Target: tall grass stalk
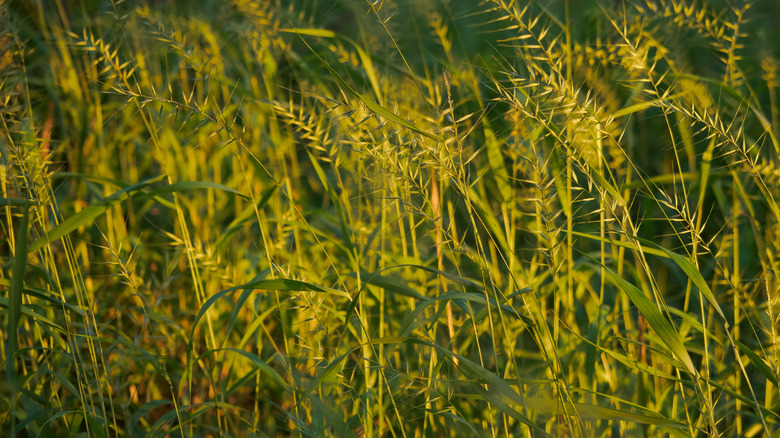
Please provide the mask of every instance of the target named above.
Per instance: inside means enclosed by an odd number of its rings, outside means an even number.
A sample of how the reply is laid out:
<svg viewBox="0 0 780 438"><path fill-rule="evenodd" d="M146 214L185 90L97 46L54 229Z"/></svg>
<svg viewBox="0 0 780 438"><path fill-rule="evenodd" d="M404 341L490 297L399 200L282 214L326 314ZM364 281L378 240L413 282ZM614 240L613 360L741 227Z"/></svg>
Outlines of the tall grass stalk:
<svg viewBox="0 0 780 438"><path fill-rule="evenodd" d="M778 32L771 21L780 11L770 2L695 0L556 1L456 0L145 2L51 0L0 4L0 207L0 309L2 316L0 431L9 436L605 436L775 436L779 433L780 217L780 149L778 124Z"/></svg>

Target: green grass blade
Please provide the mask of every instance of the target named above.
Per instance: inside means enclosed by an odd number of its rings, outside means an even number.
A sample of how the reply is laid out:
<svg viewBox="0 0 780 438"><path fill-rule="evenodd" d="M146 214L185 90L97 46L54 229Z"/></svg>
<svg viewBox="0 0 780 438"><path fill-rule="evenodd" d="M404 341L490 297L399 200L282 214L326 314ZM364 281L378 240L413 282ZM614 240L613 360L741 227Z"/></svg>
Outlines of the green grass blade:
<svg viewBox="0 0 780 438"><path fill-rule="evenodd" d="M26 207L33 206L37 204L35 201L25 199L15 198L6 198L0 197L0 206L17 206Z"/></svg>
<svg viewBox="0 0 780 438"><path fill-rule="evenodd" d="M672 324L661 313L658 308L642 291L632 284L622 278L609 267L598 265L603 268L608 280L626 294L631 302L635 305L659 337L684 365L684 370L696 378L698 374L686 349L682 338Z"/></svg>
<svg viewBox="0 0 780 438"><path fill-rule="evenodd" d="M30 251L34 251L48 243L52 243L65 235L82 226L90 224L98 217L102 215L110 208L123 200L127 199L151 184L164 178L164 176L159 176L124 188L101 200L87 207L64 221L49 231L31 245ZM198 189L216 189L226 191L247 199L248 197L235 190L220 184L206 181L184 181L171 184L136 195L140 198L156 198L162 195Z"/></svg>
<svg viewBox="0 0 780 438"><path fill-rule="evenodd" d="M25 285L24 290L24 294L49 302L54 305L65 308L83 317L86 313L82 309L75 305L62 301L50 292L42 289L35 288ZM10 287L11 282L6 279L0 279L0 285Z"/></svg>
<svg viewBox="0 0 780 438"><path fill-rule="evenodd" d="M342 238L349 253L349 257L353 257L355 249L352 239L352 234L347 219L346 213L342 207L342 204L336 192L331 183L330 183L324 170L315 156L311 152L307 150L307 154L314 169L323 187L324 187L337 211L342 233Z"/></svg>
<svg viewBox="0 0 780 438"><path fill-rule="evenodd" d="M6 371L7 381L12 388L17 388L15 364L15 356L18 348L17 341L17 330L22 312L22 296L24 289L27 262L28 248L27 236L28 238L29 207L25 207L23 211L21 220L18 226L16 240L16 246L13 261L11 284L10 283L8 306L8 324L5 331L8 335L6 354Z"/></svg>
<svg viewBox="0 0 780 438"><path fill-rule="evenodd" d="M311 394L309 398L312 404L313 415L322 414L326 421L333 429L336 433L336 436L345 437L357 438L357 436L344 421L342 413L338 413L322 402L318 396Z"/></svg>
<svg viewBox="0 0 780 438"><path fill-rule="evenodd" d="M261 197L256 206L248 205L225 229L220 235L215 245L217 249L221 248L228 242L230 237L240 229L247 222L256 216L256 211L262 210L278 187L276 184L270 186L262 193Z"/></svg>
<svg viewBox="0 0 780 438"><path fill-rule="evenodd" d="M621 410L590 404L574 402L573 405L578 413L582 418L593 419L601 419L631 423L645 424L684 429L685 425L668 419L659 415L647 415L629 411ZM549 398L543 398L535 397L533 398L526 398L526 403L530 409L548 413L554 413L563 412L563 407L560 402Z"/></svg>
<svg viewBox="0 0 780 438"><path fill-rule="evenodd" d="M79 212L65 220L50 230L43 236L38 239L30 246L29 251L33 252L48 244L52 243L80 227L92 223L95 219L103 214L112 206L124 200L129 198L132 193L140 190L155 182L159 181L164 178L164 174L130 186L118 191L107 197L93 204L88 206Z"/></svg>
<svg viewBox="0 0 780 438"><path fill-rule="evenodd" d="M668 250L660 246L649 240L636 237L638 241L647 246L662 252L676 263L710 303L722 319L728 328L728 323L725 315L718 303L709 286L699 271L688 258L674 252Z"/></svg>
<svg viewBox="0 0 780 438"><path fill-rule="evenodd" d="M484 133L486 140L486 155L488 159L489 167L492 173L501 198L502 203L506 202L511 199L512 189L509 180L509 176L504 161L504 157L501 150L502 144L495 134L489 123L483 119L484 129Z"/></svg>
<svg viewBox="0 0 780 438"><path fill-rule="evenodd" d="M144 192L141 196L145 198L148 197L154 197L166 194L195 190L214 189L229 192L237 195L245 199L249 199L247 196L236 190L228 187L224 185L208 181L180 181L158 188Z"/></svg>
<svg viewBox="0 0 780 438"><path fill-rule="evenodd" d="M65 329L45 316L38 313L32 307L22 304L19 310L20 314L19 316L24 315L31 319L45 324L62 334L66 334L67 333ZM10 314L12 306L8 299L0 296L0 307L4 308L8 308ZM21 318L16 318L17 326Z"/></svg>
<svg viewBox="0 0 780 438"><path fill-rule="evenodd" d="M768 364L752 350L741 342L735 339L735 343L744 354L747 355L751 362L759 371L765 378L771 382L776 386L778 386L778 380L777 378Z"/></svg>
<svg viewBox="0 0 780 438"><path fill-rule="evenodd" d="M370 55L364 50L354 41L327 29L311 28L298 28L294 29L286 28L281 28L280 32L331 39L337 38L345 41L352 45L357 51L367 77L377 98L380 98L380 88L377 74L373 66L373 62Z"/></svg>
<svg viewBox="0 0 780 438"><path fill-rule="evenodd" d="M275 383L284 389L287 385L282 376L262 359L253 353L235 348L216 348L208 351L199 356L196 360L197 362L207 355L221 351L226 351L235 353L247 359L251 362L261 371Z"/></svg>
<svg viewBox="0 0 780 438"><path fill-rule="evenodd" d="M433 273L441 276L455 283L464 287L467 292L484 293L486 289L482 285L473 281L448 272L442 271L438 269L422 265L411 264L397 265L397 267L411 267Z"/></svg>
<svg viewBox="0 0 780 438"><path fill-rule="evenodd" d="M600 346L595 344L581 335L575 334L579 339L589 344L594 348L612 357L626 366L634 373L639 374L643 373L677 382L681 382L683 381L668 373L629 357L611 349Z"/></svg>
<svg viewBox="0 0 780 438"><path fill-rule="evenodd" d="M384 289L397 294L422 300L426 300L426 297L407 285L397 279L376 273L361 271L360 277L364 282ZM348 273L347 276L357 278L356 273Z"/></svg>
<svg viewBox="0 0 780 438"><path fill-rule="evenodd" d="M649 240L634 236L633 238L641 243L640 247L643 253L658 255L672 260L681 268L686 275L700 291L717 312L728 328L727 321L725 315L708 285L699 271L688 258L660 246ZM623 242L579 232L574 231L573 234L582 237L616 245L631 249L636 249L638 245L628 242Z"/></svg>
<svg viewBox="0 0 780 438"><path fill-rule="evenodd" d="M373 112L378 115L404 127L412 131L439 142L445 141L442 137L432 133L423 130L408 122L389 110L374 102L371 97L360 93L356 93L356 96Z"/></svg>

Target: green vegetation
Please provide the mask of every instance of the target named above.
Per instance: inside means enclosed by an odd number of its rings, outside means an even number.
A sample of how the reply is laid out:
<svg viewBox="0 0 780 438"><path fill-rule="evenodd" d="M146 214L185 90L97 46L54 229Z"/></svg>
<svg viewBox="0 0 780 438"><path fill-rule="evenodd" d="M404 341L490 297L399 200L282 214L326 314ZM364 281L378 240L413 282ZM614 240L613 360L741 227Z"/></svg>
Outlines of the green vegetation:
<svg viewBox="0 0 780 438"><path fill-rule="evenodd" d="M780 7L770 0L579 0L483 1L412 0L118 1L22 0L0 4L0 190L0 321L1 327L0 432L10 436L349 436L416 437L493 436L780 436L780 283L780 110L777 103Z"/></svg>

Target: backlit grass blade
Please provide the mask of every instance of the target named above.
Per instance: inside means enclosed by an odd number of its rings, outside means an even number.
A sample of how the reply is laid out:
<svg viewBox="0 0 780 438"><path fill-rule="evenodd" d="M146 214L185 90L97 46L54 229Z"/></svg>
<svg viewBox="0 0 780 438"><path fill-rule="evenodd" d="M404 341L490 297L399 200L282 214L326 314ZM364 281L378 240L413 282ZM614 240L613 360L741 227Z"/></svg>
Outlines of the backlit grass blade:
<svg viewBox="0 0 780 438"><path fill-rule="evenodd" d="M372 112L383 117L412 131L439 142L445 141L441 136L423 130L408 122L389 110L374 102L371 97L361 93L354 93Z"/></svg>
<svg viewBox="0 0 780 438"><path fill-rule="evenodd" d="M381 275L377 273L361 272L360 277L364 282L384 289L397 294L422 300L427 299L425 297L415 290L407 285L396 279L391 277ZM352 272L345 275L355 278L358 276Z"/></svg>
<svg viewBox="0 0 780 438"><path fill-rule="evenodd" d="M264 208L278 187L276 184L271 185L262 193L261 198L257 203L257 205L248 205L220 234L216 244L216 248L220 248L226 244L225 243L229 241L229 238L248 222L251 218L256 217L256 212Z"/></svg>
<svg viewBox="0 0 780 438"><path fill-rule="evenodd" d="M153 197L176 192L181 192L193 190L214 189L223 191L235 194L245 199L249 198L240 192L224 185L208 181L181 181L166 185L162 187L150 190L143 193L142 197Z"/></svg>
<svg viewBox="0 0 780 438"><path fill-rule="evenodd" d="M63 335L67 333L65 329L45 316L36 312L34 308L26 305L21 305L21 308L19 309L20 315L24 315L33 320L33 321L37 321L47 325ZM0 297L0 307L7 308L11 311L11 306L9 300L4 297ZM21 318L16 318L17 325L20 319Z"/></svg>
<svg viewBox="0 0 780 438"><path fill-rule="evenodd" d="M682 338L673 326L661 313L658 308L642 291L632 284L617 275L613 270L608 267L599 265L607 276L608 280L626 294L630 300L642 314L649 324L655 331L659 337L683 364L685 368L684 370L693 376L698 378L698 373L686 349Z"/></svg>
<svg viewBox="0 0 780 438"><path fill-rule="evenodd" d="M471 207L473 207L480 221L490 233L491 238L495 241L505 254L509 255L513 254L507 241L505 233L488 203L473 187L467 189L469 192L468 199Z"/></svg>
<svg viewBox="0 0 780 438"><path fill-rule="evenodd" d="M501 198L501 202L505 202L511 199L511 193L512 189L509 183L509 176L504 163L504 156L502 152L502 144L495 134L488 121L483 119L485 142L486 140L486 157L487 155L490 170L493 174L494 180Z"/></svg>
<svg viewBox="0 0 780 438"><path fill-rule="evenodd" d="M644 253L658 255L672 260L681 268L686 275L700 291L717 312L728 328L728 324L725 315L708 285L699 271L688 258L660 246L649 240L634 236L633 238L641 243L641 248ZM601 237L574 231L573 234L585 238L601 241L631 249L636 247L635 243L617 241L610 239L602 239Z"/></svg>
<svg viewBox="0 0 780 438"><path fill-rule="evenodd" d="M318 37L327 38L336 38L336 34L333 30L314 28L296 28L292 29L288 28L280 28L279 31L282 32L296 34L301 35Z"/></svg>
<svg viewBox="0 0 780 438"><path fill-rule="evenodd" d="M597 419L654 425L681 429L687 427L683 424L671 421L659 415L649 415L590 404L574 402L573 405L578 413L582 418ZM529 409L553 414L559 412L563 412L563 407L559 401L549 398L532 397L525 400Z"/></svg>
<svg viewBox="0 0 780 438"><path fill-rule="evenodd" d="M338 217L342 233L341 237L348 251L348 256L353 258L355 249L352 239L352 234L347 219L347 214L342 207L342 203L339 198L334 188L328 179L327 175L315 156L311 152L307 150L307 154L314 169L323 187L328 194L338 214Z"/></svg>
<svg viewBox="0 0 780 438"><path fill-rule="evenodd" d="M748 347L741 342L737 340L735 342L739 349L743 353L748 356L751 362L759 371L765 378L771 382L776 386L778 386L778 380L769 365L757 354Z"/></svg>
<svg viewBox="0 0 780 438"><path fill-rule="evenodd" d="M663 252L665 254L676 263L699 290L700 292L714 308L725 324L728 329L729 325L725 315L712 292L709 286L699 271L688 258L674 252L668 250L660 246L649 240L636 237L638 241L647 246Z"/></svg>
<svg viewBox="0 0 780 438"><path fill-rule="evenodd" d="M107 197L87 207L60 223L30 245L29 251L33 252L46 245L54 242L71 232L82 226L90 224L98 217L105 213L112 206L124 200L129 198L132 193L140 190L155 182L162 180L165 175L161 175L130 186L118 191Z"/></svg>
<svg viewBox="0 0 780 438"><path fill-rule="evenodd" d="M25 285L24 290L24 294L49 302L54 305L62 307L83 317L85 313L82 309L75 305L62 301L50 292L42 289L35 288ZM11 282L6 279L0 279L0 286L5 286L10 287Z"/></svg>
<svg viewBox="0 0 780 438"><path fill-rule="evenodd" d="M582 336L575 334L579 339L589 344L594 348L612 357L636 373L643 373L662 378L677 382L681 382L682 381L671 374L663 371L622 354L617 351L597 345Z"/></svg>
<svg viewBox="0 0 780 438"><path fill-rule="evenodd" d="M195 361L196 362L200 361L204 356L221 351L226 351L235 353L247 359L251 362L261 371L276 384L280 387L286 387L287 384L279 373L258 356L250 352L234 348L216 348L208 351L200 355Z"/></svg>
<svg viewBox="0 0 780 438"><path fill-rule="evenodd" d="M18 225L16 239L16 246L13 258L12 277L9 291L8 310L8 324L5 330L7 334L6 361L6 373L7 381L11 387L17 389L21 388L16 381L15 356L18 348L17 341L17 331L22 311L22 296L24 289L26 270L27 265L28 245L27 239L28 237L29 207L25 206L23 210L21 219Z"/></svg>
<svg viewBox="0 0 780 438"><path fill-rule="evenodd" d="M341 412L336 412L327 405L321 401L319 397L313 394L310 394L309 398L312 404L313 411L312 415L322 414L326 421L333 429L336 433L336 436L357 438L357 436L343 420L343 416Z"/></svg>
<svg viewBox="0 0 780 438"><path fill-rule="evenodd" d="M657 107L664 103L680 96L676 94L667 97L655 99L653 100L637 103L621 109L613 113L612 116L616 118L621 117L646 110L653 107Z"/></svg>
<svg viewBox="0 0 780 438"><path fill-rule="evenodd" d="M33 243L29 251L34 251L48 243L52 243L65 235L82 226L90 224L98 217L104 214L109 208L122 201L127 199L151 184L160 180L165 177L161 175L124 188L101 200L87 207L59 224ZM154 198L167 194L197 189L216 189L226 191L247 198L246 196L235 190L220 184L206 181L183 181L170 184L163 187L144 192L139 197L144 198Z"/></svg>

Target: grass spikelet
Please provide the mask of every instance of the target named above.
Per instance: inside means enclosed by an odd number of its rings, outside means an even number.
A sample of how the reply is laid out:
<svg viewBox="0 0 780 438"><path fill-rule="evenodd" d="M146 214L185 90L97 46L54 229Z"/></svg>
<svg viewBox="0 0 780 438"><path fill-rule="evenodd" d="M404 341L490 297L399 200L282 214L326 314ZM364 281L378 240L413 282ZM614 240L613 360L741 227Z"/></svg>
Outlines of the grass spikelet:
<svg viewBox="0 0 780 438"><path fill-rule="evenodd" d="M524 436L610 437L615 436L776 436L780 427L778 411L780 291L780 169L776 8L772 2L665 0L523 2L446 0L146 2L51 0L0 4L0 363L0 433L10 436Z"/></svg>

